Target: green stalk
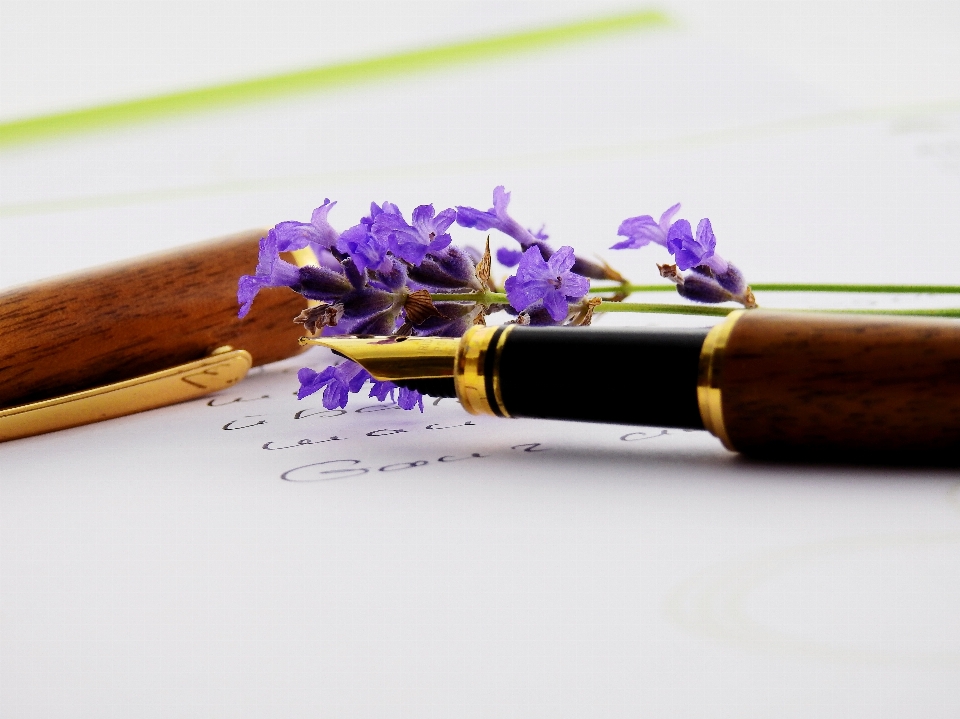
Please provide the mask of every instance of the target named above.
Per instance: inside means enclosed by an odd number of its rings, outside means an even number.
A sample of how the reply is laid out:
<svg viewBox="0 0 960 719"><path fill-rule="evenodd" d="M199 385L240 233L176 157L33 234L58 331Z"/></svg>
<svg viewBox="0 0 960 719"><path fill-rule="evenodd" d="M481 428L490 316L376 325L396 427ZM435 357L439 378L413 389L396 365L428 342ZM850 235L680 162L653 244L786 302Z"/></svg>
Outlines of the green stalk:
<svg viewBox="0 0 960 719"><path fill-rule="evenodd" d="M643 285L620 285L597 287L591 287L590 293L611 293L626 292L630 293L649 292L659 292L675 290L675 285L671 284Z"/></svg>
<svg viewBox="0 0 960 719"><path fill-rule="evenodd" d="M892 293L941 294L960 294L960 286L944 285L854 284L810 284L788 283L761 283L749 285L753 291L780 292L823 292L846 293ZM591 287L591 293L616 293L620 292L637 293L642 292L673 291L676 287L670 283L659 285L619 285Z"/></svg>
<svg viewBox="0 0 960 719"><path fill-rule="evenodd" d="M473 292L471 293L461 293L455 294L449 293L431 293L430 297L434 302L441 301L464 301L475 302L483 305L504 304L508 304L506 293L484 292Z"/></svg>
<svg viewBox="0 0 960 719"><path fill-rule="evenodd" d="M656 10L632 10L622 13L423 48L403 51L366 59L337 63L319 67L101 105L0 123L0 147L67 135L258 102L306 93L327 91L376 81L391 82L397 77L485 61L502 62L514 55L591 40L614 34L670 25L668 17Z"/></svg>
<svg viewBox="0 0 960 719"><path fill-rule="evenodd" d="M673 304L610 302L603 302L593 308L595 313L610 312L627 312L665 314L699 315L704 316L726 316L738 308L697 305Z"/></svg>

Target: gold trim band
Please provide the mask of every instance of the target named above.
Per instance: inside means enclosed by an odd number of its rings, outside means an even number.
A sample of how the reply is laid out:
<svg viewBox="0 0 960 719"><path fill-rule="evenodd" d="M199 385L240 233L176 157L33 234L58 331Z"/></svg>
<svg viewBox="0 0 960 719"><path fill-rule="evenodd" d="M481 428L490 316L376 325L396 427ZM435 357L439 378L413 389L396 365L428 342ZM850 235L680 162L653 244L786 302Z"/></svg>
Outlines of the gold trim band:
<svg viewBox="0 0 960 719"><path fill-rule="evenodd" d="M491 381L495 403L502 417L511 417L507 411L502 397L501 388L500 368L502 351L505 344L506 338L515 325L504 326L497 340L496 346L494 350L493 375Z"/></svg>
<svg viewBox="0 0 960 719"><path fill-rule="evenodd" d="M722 407L722 393L721 389L724 352L733 329L737 322L744 313L743 309L732 313L722 322L711 329L706 338L702 347L699 360L697 395L699 409L705 428L720 439L727 449L734 450L724 425Z"/></svg>
<svg viewBox="0 0 960 719"><path fill-rule="evenodd" d="M471 414L482 415L509 416L505 410L501 394L499 375L500 354L507 335L514 326L478 326L473 327L466 332L460 342L455 363L454 380L458 398L465 409ZM486 370L489 354L494 351L491 377L487 377ZM496 345L491 347L496 337Z"/></svg>

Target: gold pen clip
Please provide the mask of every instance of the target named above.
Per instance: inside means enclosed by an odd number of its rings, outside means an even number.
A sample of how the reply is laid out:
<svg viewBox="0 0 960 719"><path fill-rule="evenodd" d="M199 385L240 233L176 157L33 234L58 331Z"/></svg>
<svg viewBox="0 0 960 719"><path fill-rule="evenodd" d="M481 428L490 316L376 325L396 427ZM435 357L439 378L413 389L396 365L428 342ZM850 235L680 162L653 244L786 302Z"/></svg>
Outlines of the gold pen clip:
<svg viewBox="0 0 960 719"><path fill-rule="evenodd" d="M245 376L252 365L252 357L248 352L225 346L215 350L206 358L127 380L50 399L0 410L0 442L21 438L101 421L194 399L226 388L236 383Z"/></svg>

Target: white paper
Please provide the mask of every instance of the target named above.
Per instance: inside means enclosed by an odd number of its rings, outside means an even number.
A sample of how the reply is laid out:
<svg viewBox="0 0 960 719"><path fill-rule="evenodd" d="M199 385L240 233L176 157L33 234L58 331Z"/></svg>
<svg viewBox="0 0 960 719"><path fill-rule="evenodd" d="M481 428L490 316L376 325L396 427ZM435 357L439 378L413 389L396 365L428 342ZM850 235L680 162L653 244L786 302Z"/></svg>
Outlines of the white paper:
<svg viewBox="0 0 960 719"><path fill-rule="evenodd" d="M704 432L469 416L453 400L427 401L422 415L354 397L344 413L323 410L319 398L295 399L297 368L328 364L326 350L253 371L241 385L212 397L117 420L0 445L0 716L391 716L954 717L960 707L960 574L960 477L953 469L788 465L744 460ZM939 83L885 86L866 65L855 93L835 29L865 58L891 63L878 49L897 27L895 5L860 20L865 5L831 12L676 5L677 25L341 90L0 151L0 287L196 240L307 216L326 196L339 201L330 218L341 230L354 223L371 200L486 207L497 183L513 191L513 215L535 228L545 221L553 243L601 254L637 283L656 282L657 250L610 252L620 220L683 202L687 218L711 217L722 252L754 281L956 283L960 128L959 89ZM955 11L911 13L893 47L907 59L899 75L945 77L934 50L924 50L920 29L940 38L958 23ZM959 306L955 297L757 295L766 306ZM804 65L811 51L782 26L794 18L837 70ZM623 374L602 359L576 371L609 373L610 391L636 403ZM603 324L704 325L703 318L617 316ZM769 31L772 37L739 43L735 27ZM427 23L422 41L452 37ZM454 240L479 244L482 235L459 229ZM562 392L578 402L576 375Z"/></svg>

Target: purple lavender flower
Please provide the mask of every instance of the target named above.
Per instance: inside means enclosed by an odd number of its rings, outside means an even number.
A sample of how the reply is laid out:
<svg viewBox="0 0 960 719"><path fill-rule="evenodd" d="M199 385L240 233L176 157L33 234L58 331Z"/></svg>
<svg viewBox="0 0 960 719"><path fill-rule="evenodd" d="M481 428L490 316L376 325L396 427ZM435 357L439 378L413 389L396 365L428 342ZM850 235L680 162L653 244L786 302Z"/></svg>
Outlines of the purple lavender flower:
<svg viewBox="0 0 960 719"><path fill-rule="evenodd" d="M343 262L345 274L352 286L339 300L344 306L343 320L337 327L340 333L369 334L389 335L395 331L407 292L403 287L407 278L401 267L396 274L390 273L384 277L380 274L381 281L367 283L367 277L359 273L351 260L347 258ZM382 280L389 280L389 285Z"/></svg>
<svg viewBox="0 0 960 719"><path fill-rule="evenodd" d="M695 302L708 303L719 303L736 299L733 295L719 284L714 277L694 272L681 277L682 282L678 283L677 290L680 295Z"/></svg>
<svg viewBox="0 0 960 719"><path fill-rule="evenodd" d="M519 242L524 253L529 247L537 247L540 251L543 259L548 260L555 252L547 242L548 236L542 227L536 232L526 229L510 216L507 210L510 200L510 194L502 185L495 188L493 194L494 206L487 211L482 211L475 208L461 206L457 206L457 223L464 227L477 229L483 231L495 229L506 234ZM597 279L607 279L621 282L625 279L618 273L607 266L579 258L577 258L573 267L574 272L585 277ZM498 250L497 260L509 268L519 263L519 255L508 250Z"/></svg>
<svg viewBox="0 0 960 719"><path fill-rule="evenodd" d="M392 399L397 386L393 383L388 381L378 381L374 379L372 381L372 385L369 392L368 397L374 398L381 402L384 402L388 396Z"/></svg>
<svg viewBox="0 0 960 719"><path fill-rule="evenodd" d="M675 283L680 294L694 301L711 303L735 300L750 308L756 306L755 299L739 269L716 253L716 238L709 218L704 218L699 222L695 237L688 220L680 219L670 224L671 220L680 207L679 203L665 211L657 223L648 215L629 218L621 223L618 233L628 239L614 245L611 249L636 249L651 243L662 245L675 257L676 265L660 265L661 274ZM683 276L680 271L693 270L690 274Z"/></svg>
<svg viewBox="0 0 960 719"><path fill-rule="evenodd" d="M423 401L422 394L415 390L404 387L398 387L397 405L402 409L411 411L414 407L418 407L422 414L423 410Z"/></svg>
<svg viewBox="0 0 960 719"><path fill-rule="evenodd" d="M507 279L505 285L506 294L510 303L516 310L523 312L540 300L555 322L561 322L568 314L568 302L580 300L589 291L589 280L570 271L576 260L572 246L564 246L545 261L538 248L532 247L525 251L520 261L517 274Z"/></svg>
<svg viewBox="0 0 960 719"><path fill-rule="evenodd" d="M280 222L274 229L276 233L278 242L278 248L281 252L297 250L310 246L318 256L324 251L334 247L340 234L328 223L327 216L329 212L337 203L325 198L323 205L315 209L309 223L303 223L294 221Z"/></svg>
<svg viewBox="0 0 960 719"><path fill-rule="evenodd" d="M238 282L238 301L241 305L238 315L239 319L245 317L250 310L253 302L261 288L284 286L292 287L300 282L299 268L279 258L279 239L275 230L270 230L265 238L261 238L260 243L258 262L254 275L243 275Z"/></svg>
<svg viewBox="0 0 960 719"><path fill-rule="evenodd" d="M698 225L696 239L692 235L690 223L683 219L677 221L669 228L666 247L675 257L679 270L685 270L700 266L706 266L719 275L727 271L727 262L721 257L715 254L716 240L709 218L703 218Z"/></svg>
<svg viewBox="0 0 960 719"><path fill-rule="evenodd" d="M483 211L473 208L462 206L457 206L457 223L464 227L485 231L491 229L495 229L508 235L520 243L524 249L541 243L547 238L541 227L540 237L535 236L530 230L526 229L510 216L507 211L510 201L510 194L502 185L496 187L493 192L493 206L487 211Z"/></svg>
<svg viewBox="0 0 960 719"><path fill-rule="evenodd" d="M346 407L350 393L358 393L368 381L373 383L368 396L384 401L397 395L397 404L403 409L408 410L418 406L423 411L423 396L415 390L400 387L390 382L377 381L360 365L352 361L345 361L338 365L328 367L319 373L309 368L303 368L297 373L301 385L298 394L298 399L302 399L323 389L322 403L326 409L336 409Z"/></svg>
<svg viewBox="0 0 960 719"><path fill-rule="evenodd" d="M433 292L470 291L479 291L483 289L476 275L476 263L466 251L454 246L447 246L441 250L427 254L419 264L408 269L409 278L414 285L428 289Z"/></svg>
<svg viewBox="0 0 960 719"><path fill-rule="evenodd" d="M415 390L403 387L399 387L392 382L371 380L373 383L368 396L376 399L381 402L385 401L388 397L396 402L401 409L408 410L418 407L423 413L423 401L421 393Z"/></svg>
<svg viewBox="0 0 960 719"><path fill-rule="evenodd" d="M302 368L298 373L298 379L301 385L297 395L298 399L302 399L322 389L324 390L322 401L325 408L330 409L343 408L347 404L349 393L358 391L368 379L372 379L368 372L355 362L347 361L338 365L328 367L319 373L309 368Z"/></svg>
<svg viewBox="0 0 960 719"><path fill-rule="evenodd" d="M732 263L728 263L728 271L719 277L706 265L697 266L685 275L681 274L678 265L658 265L661 276L668 279L676 285L678 294L695 302L708 303L719 303L729 301L737 301L749 308L756 306L754 295L743 279L742 275ZM725 282L720 282L721 276Z"/></svg>
<svg viewBox="0 0 960 719"><path fill-rule="evenodd" d="M453 239L446 231L456 218L456 211L451 208L446 209L435 215L434 205L421 205L414 209L412 216L412 225L408 224L401 214L382 213L373 222L372 232L381 243L385 243L393 254L415 266L420 264L428 252L436 252L448 246Z"/></svg>
<svg viewBox="0 0 960 719"><path fill-rule="evenodd" d="M387 254L388 250L388 243L375 235L372 230L374 223L378 217L384 214L401 215L398 207L392 203L385 201L382 207L374 202L371 203L369 215L360 219L360 223L345 231L341 234L336 246L337 250L347 255L353 260L361 274L369 269L377 271L388 266Z"/></svg>
<svg viewBox="0 0 960 719"><path fill-rule="evenodd" d="M627 219L623 221L618 229L618 235L627 237L627 239L612 246L611 249L637 249L652 243L667 247L668 234L673 216L679 211L681 204L677 203L666 210L661 216L659 222L655 221L651 215L644 215Z"/></svg>

